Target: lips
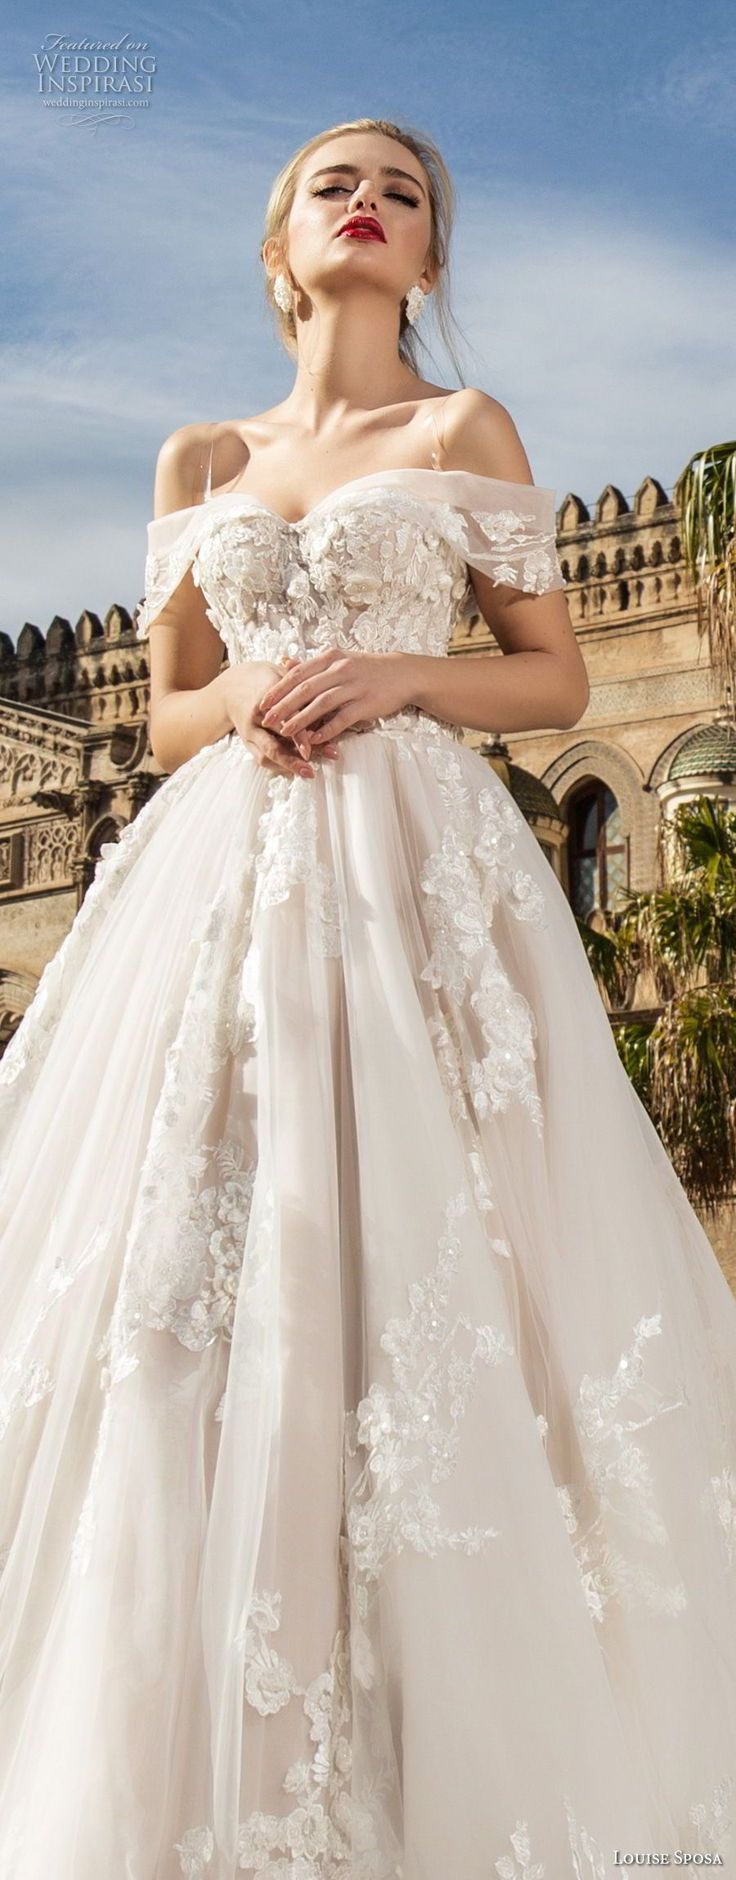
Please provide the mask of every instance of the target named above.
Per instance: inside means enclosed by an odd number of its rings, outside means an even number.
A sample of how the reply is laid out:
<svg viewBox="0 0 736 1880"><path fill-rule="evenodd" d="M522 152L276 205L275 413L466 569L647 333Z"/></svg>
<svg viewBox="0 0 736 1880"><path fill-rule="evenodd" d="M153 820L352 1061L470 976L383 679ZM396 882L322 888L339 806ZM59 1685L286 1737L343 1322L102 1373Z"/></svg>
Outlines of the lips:
<svg viewBox="0 0 736 1880"><path fill-rule="evenodd" d="M381 225L376 218L359 216L351 218L337 231L338 235L347 235L357 239L386 241Z"/></svg>

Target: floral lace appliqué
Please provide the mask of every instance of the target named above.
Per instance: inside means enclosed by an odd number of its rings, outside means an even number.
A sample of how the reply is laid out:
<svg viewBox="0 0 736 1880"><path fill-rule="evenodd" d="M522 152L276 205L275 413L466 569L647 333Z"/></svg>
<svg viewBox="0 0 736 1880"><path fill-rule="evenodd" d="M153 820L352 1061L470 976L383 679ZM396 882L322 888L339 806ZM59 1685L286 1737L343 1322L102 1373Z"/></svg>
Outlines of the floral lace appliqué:
<svg viewBox="0 0 736 1880"><path fill-rule="evenodd" d="M272 1715L290 1701L292 1694L300 1689L290 1663L269 1644L266 1635L277 1630L280 1623L281 1593L264 1591L254 1595L250 1602L247 1620L236 1637L236 1644L243 1646L245 1670L245 1693L247 1701L263 1716Z"/></svg>
<svg viewBox="0 0 736 1880"><path fill-rule="evenodd" d="M644 1378L644 1348L647 1340L662 1333L660 1313L637 1321L632 1342L610 1377L582 1377L574 1410L586 1475L585 1483L558 1484L557 1495L578 1564L582 1588L591 1618L600 1625L615 1604L631 1609L640 1603L661 1614L676 1617L688 1606L686 1587L680 1578L663 1582L655 1561L647 1558L648 1547L667 1549L668 1533L657 1506L655 1478L650 1459L637 1436L655 1420L687 1405L687 1393L668 1399ZM635 1558L629 1558L625 1550L626 1535L638 1543ZM621 1414L626 1401L639 1415ZM620 1532L622 1545L614 1538Z"/></svg>
<svg viewBox="0 0 736 1880"><path fill-rule="evenodd" d="M560 584L560 567L553 531L539 530L536 513L508 508L497 511L469 511L469 559L473 559L474 531L480 530L483 540L483 571L495 581L540 594Z"/></svg>
<svg viewBox="0 0 736 1880"><path fill-rule="evenodd" d="M730 1468L724 1467L719 1473L711 1477L708 1485L701 1498L701 1506L714 1510L716 1514L724 1553L729 1568L733 1567L736 1557L736 1474Z"/></svg>
<svg viewBox="0 0 736 1880"><path fill-rule="evenodd" d="M81 1252L72 1261L56 1255L49 1268L48 1260L40 1263L34 1275L35 1300L30 1304L23 1324L4 1357L0 1375L0 1441L4 1437L17 1411L23 1408L29 1409L51 1395L55 1388L55 1376L42 1358L30 1355L44 1323L56 1304L108 1247L113 1230L108 1222L95 1230Z"/></svg>
<svg viewBox="0 0 736 1880"><path fill-rule="evenodd" d="M713 1858L730 1852L733 1838L733 1819L731 1811L731 1802L735 1785L734 1778L726 1774L715 1786L709 1798L692 1804L688 1812L688 1819L697 1830L697 1842L696 1853Z"/></svg>
<svg viewBox="0 0 736 1880"><path fill-rule="evenodd" d="M256 1170L255 1158L246 1164L242 1145L234 1140L224 1140L203 1153L212 1155L213 1180L199 1189L190 1211L179 1223L177 1275L161 1269L157 1275L160 1289L157 1296L154 1283L148 1290L147 1324L171 1331L188 1350L201 1351L220 1334L229 1342L231 1338Z"/></svg>
<svg viewBox="0 0 736 1880"><path fill-rule="evenodd" d="M665 1402L662 1393L644 1378L644 1348L647 1341L662 1334L661 1313L638 1319L630 1348L622 1354L612 1377L583 1376L579 1386L575 1418L584 1446L591 1478L602 1506L623 1517L635 1533L660 1544L667 1534L655 1505L652 1471L644 1450L634 1439L638 1433L656 1418L687 1406L687 1393ZM620 1406L629 1397L644 1414L621 1421Z"/></svg>
<svg viewBox="0 0 736 1880"><path fill-rule="evenodd" d="M355 1795L352 1774L352 1725L349 1633L341 1628L335 1633L328 1666L305 1686L300 1683L290 1662L267 1645L264 1634L276 1631L280 1622L280 1597L264 1591L251 1601L249 1617L238 1638L245 1654L246 1699L266 1718L300 1697L302 1701L306 1754L289 1765L283 1779L284 1794L295 1798L292 1807L281 1814L254 1810L239 1825L237 1839L237 1867L263 1880L351 1880L392 1880L401 1870L394 1858L379 1851L372 1807L376 1797ZM215 1838L210 1826L191 1827L175 1845L182 1873L192 1880L204 1880L215 1853Z"/></svg>
<svg viewBox="0 0 736 1880"><path fill-rule="evenodd" d="M566 1880L606 1880L606 1868L602 1851L598 1843L585 1827L578 1823L569 1797L565 1794L563 1801L571 1860L565 1871ZM509 1841L513 1850L513 1855L503 1855L495 1861L495 1871L500 1880L553 1880L553 1872L544 1861L537 1860L532 1853L528 1822L522 1819L516 1822L515 1830L509 1834ZM555 1872L554 1880L562 1880L562 1876Z"/></svg>
<svg viewBox="0 0 736 1880"><path fill-rule="evenodd" d="M535 1075L536 1020L525 996L512 986L489 930L499 900L516 919L546 925L544 894L529 873L512 865L519 811L487 786L474 798L463 775L460 755L444 740L429 750L450 819L443 830L440 848L427 858L420 872L420 883L428 899L432 952L420 975L459 1006L467 996L478 1017L487 1049L482 1057L470 1060L467 1085L479 1117L505 1108L515 1099L527 1106L538 1134L543 1134L543 1113ZM476 957L481 959L480 983L467 995ZM445 1078L448 1066L447 1040L440 1034Z"/></svg>
<svg viewBox="0 0 736 1880"><path fill-rule="evenodd" d="M327 957L338 957L341 952L340 916L337 883L333 867L321 858L318 837L317 799L310 780L278 776L273 779L270 804L262 816L256 864L258 883L258 905L269 907L287 900L293 887L304 884L307 927L318 950Z"/></svg>
<svg viewBox="0 0 736 1880"><path fill-rule="evenodd" d="M347 1498L347 1532L354 1568L365 1581L376 1580L387 1558L407 1546L431 1555L444 1545L475 1553L498 1534L493 1527L468 1527L457 1532L445 1528L429 1484L439 1482L452 1471L457 1456L463 1418L480 1364L496 1365L513 1356L513 1348L504 1330L490 1325L474 1326L465 1315L448 1310L452 1281L461 1257L462 1244L454 1224L469 1204L463 1189L446 1207L446 1231L441 1235L436 1263L426 1277L409 1285L410 1310L406 1317L389 1320L379 1342L390 1358L393 1384L373 1382L356 1410L347 1413L345 1421L346 1454L350 1460L363 1451L364 1459Z"/></svg>

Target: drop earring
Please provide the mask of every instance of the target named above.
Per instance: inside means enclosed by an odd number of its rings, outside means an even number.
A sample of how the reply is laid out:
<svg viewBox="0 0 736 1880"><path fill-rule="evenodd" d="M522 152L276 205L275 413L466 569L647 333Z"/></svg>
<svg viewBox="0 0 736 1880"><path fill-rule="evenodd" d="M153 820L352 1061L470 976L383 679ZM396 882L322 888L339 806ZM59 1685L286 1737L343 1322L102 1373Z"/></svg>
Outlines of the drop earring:
<svg viewBox="0 0 736 1880"><path fill-rule="evenodd" d="M406 298L406 314L407 320L411 325L415 325L423 310L425 301L428 297L418 284L414 284L409 289Z"/></svg>
<svg viewBox="0 0 736 1880"><path fill-rule="evenodd" d="M289 283L284 273L279 271L275 277L273 285L274 298L281 311L287 313L292 310L293 300L293 294Z"/></svg>

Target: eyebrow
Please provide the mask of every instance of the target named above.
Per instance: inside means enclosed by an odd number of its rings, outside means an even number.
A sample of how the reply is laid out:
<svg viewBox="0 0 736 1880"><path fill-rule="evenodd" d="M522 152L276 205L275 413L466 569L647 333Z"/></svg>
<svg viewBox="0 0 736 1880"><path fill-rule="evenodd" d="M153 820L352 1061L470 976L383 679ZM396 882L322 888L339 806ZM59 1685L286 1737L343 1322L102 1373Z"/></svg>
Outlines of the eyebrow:
<svg viewBox="0 0 736 1880"><path fill-rule="evenodd" d="M337 162L314 171L306 181L314 180L320 175L338 172L355 175L359 174L359 166L353 163L345 162ZM380 166L379 174L386 177L404 178L412 183L426 194L423 184L413 175L395 166L389 165Z"/></svg>

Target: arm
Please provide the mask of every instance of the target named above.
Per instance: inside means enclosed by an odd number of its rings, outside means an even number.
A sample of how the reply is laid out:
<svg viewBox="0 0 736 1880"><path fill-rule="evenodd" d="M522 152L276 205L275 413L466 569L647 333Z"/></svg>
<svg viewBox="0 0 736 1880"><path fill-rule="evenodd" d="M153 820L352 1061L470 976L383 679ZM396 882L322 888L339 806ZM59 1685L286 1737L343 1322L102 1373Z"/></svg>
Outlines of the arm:
<svg viewBox="0 0 736 1880"><path fill-rule="evenodd" d="M279 676L279 666L269 661L241 661L232 667L223 664L224 644L206 614L205 597L193 579L190 567L160 613L151 621L149 737L153 755L166 773L173 772L201 749L236 730L260 766L286 774L314 775L308 738L296 749L293 739L285 739L254 722L253 708L264 687ZM153 510L156 518L187 507L200 499L202 459L209 448L211 426L193 425L180 427L166 439L157 456ZM318 757L335 757L335 747L330 741L321 748Z"/></svg>
<svg viewBox="0 0 736 1880"><path fill-rule="evenodd" d="M586 709L591 689L562 588L543 594L524 593L471 569L470 576L480 611L506 658L485 651L451 659L408 654L407 701L443 719L469 728L502 732L551 728L568 729L576 724ZM528 460L510 413L495 399L469 387L448 402L445 430L446 457L443 467L525 483L534 482Z"/></svg>
<svg viewBox="0 0 736 1880"><path fill-rule="evenodd" d="M201 748L226 735L233 726L226 699L228 668L222 666L224 645L206 615L204 596L193 580L190 567L152 626L150 636L150 682L149 735L152 752L164 771L170 774ZM154 514L156 518L185 507L196 500L196 469L201 459L204 426L187 425L173 432L162 445L157 458L154 492Z"/></svg>

